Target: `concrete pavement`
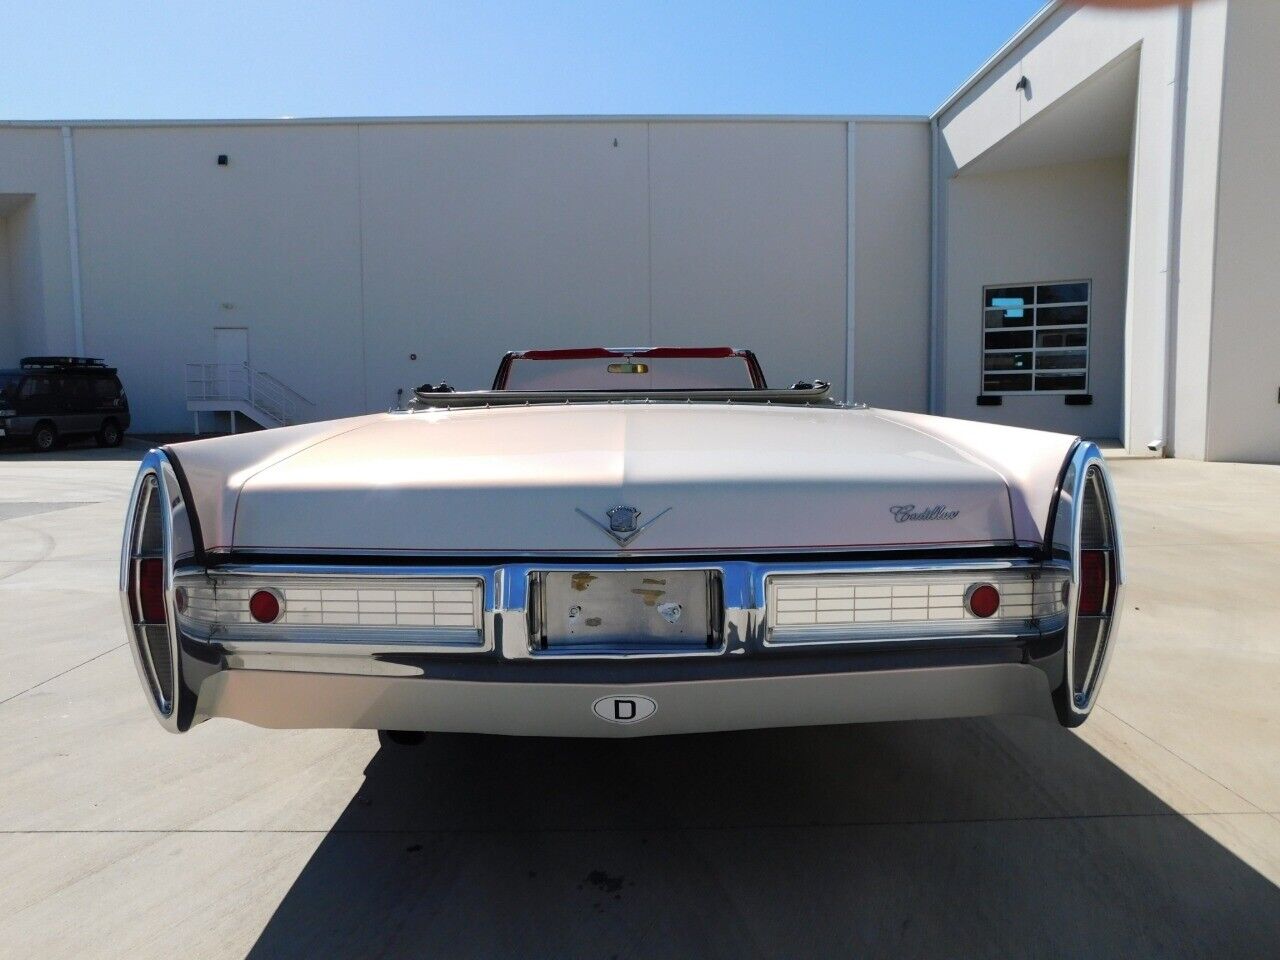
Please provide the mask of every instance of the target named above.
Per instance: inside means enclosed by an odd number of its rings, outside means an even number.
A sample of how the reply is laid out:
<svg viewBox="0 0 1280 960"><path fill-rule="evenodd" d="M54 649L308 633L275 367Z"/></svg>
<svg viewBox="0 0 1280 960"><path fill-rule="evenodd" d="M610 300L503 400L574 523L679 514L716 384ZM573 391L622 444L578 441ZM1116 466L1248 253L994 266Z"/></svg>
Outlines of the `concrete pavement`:
<svg viewBox="0 0 1280 960"><path fill-rule="evenodd" d="M569 742L442 736L415 750L380 750L371 732L271 731L215 720L180 738L165 734L148 714L125 644L114 590L119 527L139 451L64 450L49 457L0 452L0 957L729 957L910 956L1259 957L1280 955L1280 467L1133 460L1115 464L1132 578L1121 638L1096 715L1077 733L1023 718L770 731L654 740Z"/></svg>

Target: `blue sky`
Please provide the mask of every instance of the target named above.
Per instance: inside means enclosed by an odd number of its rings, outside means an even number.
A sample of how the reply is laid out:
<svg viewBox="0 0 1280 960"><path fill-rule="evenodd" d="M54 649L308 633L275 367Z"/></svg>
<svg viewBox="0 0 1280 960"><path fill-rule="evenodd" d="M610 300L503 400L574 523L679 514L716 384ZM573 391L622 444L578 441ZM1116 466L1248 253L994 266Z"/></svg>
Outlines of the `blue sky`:
<svg viewBox="0 0 1280 960"><path fill-rule="evenodd" d="M277 2L273 0L206 0L200 3L0 0L0 119L154 118L605 113L928 113L1036 11L1042 0L779 2L558 2L499 0L488 2Z"/></svg>

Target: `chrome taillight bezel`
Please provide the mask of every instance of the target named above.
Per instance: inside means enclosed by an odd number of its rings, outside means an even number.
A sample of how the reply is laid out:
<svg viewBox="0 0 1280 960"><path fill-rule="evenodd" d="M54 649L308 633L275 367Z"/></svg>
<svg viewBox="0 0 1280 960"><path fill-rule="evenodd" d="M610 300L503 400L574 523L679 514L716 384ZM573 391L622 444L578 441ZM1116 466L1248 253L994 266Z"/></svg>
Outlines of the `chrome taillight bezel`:
<svg viewBox="0 0 1280 960"><path fill-rule="evenodd" d="M1065 707L1078 721L1088 716L1094 706L1114 650L1126 582L1123 543L1118 520L1114 487L1104 459L1096 444L1081 440L1067 462L1045 545L1053 558L1068 561L1070 570L1067 633L1064 668ZM1082 554L1085 549L1083 524L1085 497L1096 497L1110 543L1104 548L1111 558L1103 616L1082 619L1080 612L1082 567ZM1084 671L1077 669L1077 649L1083 619L1097 620L1100 634Z"/></svg>
<svg viewBox="0 0 1280 960"><path fill-rule="evenodd" d="M153 712L162 725L173 732L180 732L191 722L180 709L184 693L174 592L174 570L177 562L194 554L194 543L189 523L186 518L186 505L173 466L162 451L153 449L144 457L133 487L125 520L119 579L121 606L130 648L139 677ZM147 622L142 615L139 569L142 560L157 560L162 562L164 623ZM163 628L166 657L160 657L146 634L148 629ZM155 517L148 519L152 504L159 504ZM148 523L159 523L159 531L152 530Z"/></svg>

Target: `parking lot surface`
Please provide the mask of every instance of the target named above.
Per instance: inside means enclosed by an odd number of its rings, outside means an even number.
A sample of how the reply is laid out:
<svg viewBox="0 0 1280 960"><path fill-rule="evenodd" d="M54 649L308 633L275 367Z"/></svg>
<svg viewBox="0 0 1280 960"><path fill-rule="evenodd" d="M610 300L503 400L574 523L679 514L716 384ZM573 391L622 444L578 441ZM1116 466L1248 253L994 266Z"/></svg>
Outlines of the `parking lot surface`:
<svg viewBox="0 0 1280 960"><path fill-rule="evenodd" d="M421 747L380 749L371 731L270 731L217 719L175 738L149 716L126 645L114 586L124 505L140 449L0 453L0 957L620 957L1276 957L1280 942L1280 468L1163 460L1114 463L1131 576L1120 640L1097 711L1079 732L1024 717L814 728L629 741L560 741L437 736Z"/></svg>

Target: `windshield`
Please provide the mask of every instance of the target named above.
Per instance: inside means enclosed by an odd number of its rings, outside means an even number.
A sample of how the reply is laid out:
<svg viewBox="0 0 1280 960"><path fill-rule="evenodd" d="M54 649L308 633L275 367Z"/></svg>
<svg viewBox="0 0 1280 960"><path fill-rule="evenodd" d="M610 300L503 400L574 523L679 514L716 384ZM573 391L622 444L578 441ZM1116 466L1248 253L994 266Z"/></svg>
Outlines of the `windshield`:
<svg viewBox="0 0 1280 960"><path fill-rule="evenodd" d="M752 355L724 348L650 348L631 351L588 348L583 350L533 351L509 355L504 361L494 385L495 389L515 391L637 391L750 389L763 387L764 383Z"/></svg>
<svg viewBox="0 0 1280 960"><path fill-rule="evenodd" d="M6 373L0 372L0 399L7 401L12 401L16 396L21 376L20 374Z"/></svg>

